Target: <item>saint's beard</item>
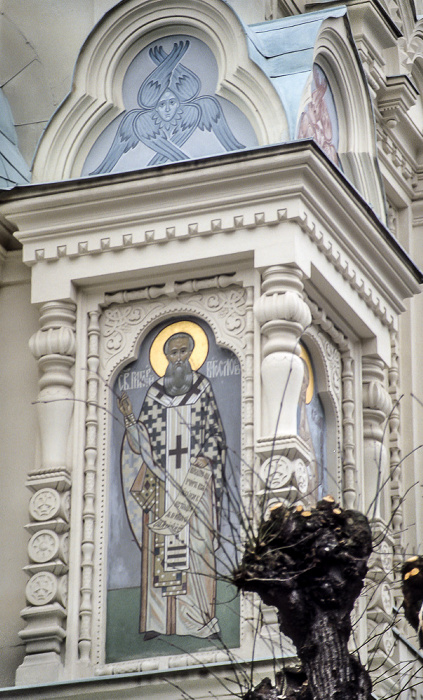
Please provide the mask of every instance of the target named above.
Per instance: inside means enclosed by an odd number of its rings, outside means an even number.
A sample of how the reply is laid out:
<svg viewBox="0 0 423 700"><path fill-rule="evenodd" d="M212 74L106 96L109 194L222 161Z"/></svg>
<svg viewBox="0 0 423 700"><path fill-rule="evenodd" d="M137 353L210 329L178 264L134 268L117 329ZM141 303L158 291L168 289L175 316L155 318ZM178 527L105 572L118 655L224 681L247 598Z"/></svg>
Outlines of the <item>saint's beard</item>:
<svg viewBox="0 0 423 700"><path fill-rule="evenodd" d="M180 395L185 393L191 388L193 375L191 366L188 359L179 363L173 363L169 362L164 377L164 385L167 393L172 396Z"/></svg>

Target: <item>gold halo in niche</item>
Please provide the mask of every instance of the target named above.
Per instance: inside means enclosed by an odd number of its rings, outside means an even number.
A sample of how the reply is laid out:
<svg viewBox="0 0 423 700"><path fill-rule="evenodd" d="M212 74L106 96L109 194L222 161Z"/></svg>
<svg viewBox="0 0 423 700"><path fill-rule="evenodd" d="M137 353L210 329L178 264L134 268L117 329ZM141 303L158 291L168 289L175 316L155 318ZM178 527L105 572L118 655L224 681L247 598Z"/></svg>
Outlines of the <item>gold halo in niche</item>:
<svg viewBox="0 0 423 700"><path fill-rule="evenodd" d="M152 368L157 375L161 377L165 374L168 363L168 359L164 353L164 346L167 340L173 335L177 333L187 333L194 339L194 348L189 360L192 368L195 371L202 366L207 356L209 347L208 339L204 330L197 324L191 321L178 321L167 326L158 333L151 346L150 351L150 363Z"/></svg>
<svg viewBox="0 0 423 700"><path fill-rule="evenodd" d="M306 392L306 404L310 403L313 397L314 391L314 376L312 367L310 357L307 351L303 345L300 345L300 356L304 361L307 366L309 374L309 380Z"/></svg>

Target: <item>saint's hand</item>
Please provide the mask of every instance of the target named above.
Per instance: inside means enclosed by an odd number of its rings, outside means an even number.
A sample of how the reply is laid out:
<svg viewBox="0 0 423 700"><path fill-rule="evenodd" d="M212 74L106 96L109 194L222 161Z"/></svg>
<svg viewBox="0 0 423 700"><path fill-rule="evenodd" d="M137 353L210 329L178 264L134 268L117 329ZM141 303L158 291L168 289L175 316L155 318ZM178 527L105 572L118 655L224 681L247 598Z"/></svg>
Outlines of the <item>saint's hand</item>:
<svg viewBox="0 0 423 700"><path fill-rule="evenodd" d="M124 417L130 416L132 414L133 410L131 402L126 392L123 392L121 396L122 397L117 397L117 401L119 410L120 410Z"/></svg>
<svg viewBox="0 0 423 700"><path fill-rule="evenodd" d="M208 467L210 462L208 458L201 455L200 455L195 458L194 465L199 468L204 468Z"/></svg>

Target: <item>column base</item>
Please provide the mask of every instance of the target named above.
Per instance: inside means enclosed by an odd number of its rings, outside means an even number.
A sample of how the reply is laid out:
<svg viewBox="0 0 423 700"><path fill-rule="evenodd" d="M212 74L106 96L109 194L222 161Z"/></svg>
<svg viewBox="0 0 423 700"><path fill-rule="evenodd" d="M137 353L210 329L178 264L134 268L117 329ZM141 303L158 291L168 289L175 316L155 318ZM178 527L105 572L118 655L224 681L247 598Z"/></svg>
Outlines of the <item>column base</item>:
<svg viewBox="0 0 423 700"><path fill-rule="evenodd" d="M23 662L18 668L16 672L16 685L18 686L43 684L52 682L56 682L63 679L63 667L60 656L55 652L51 651L46 653L33 654L26 656Z"/></svg>

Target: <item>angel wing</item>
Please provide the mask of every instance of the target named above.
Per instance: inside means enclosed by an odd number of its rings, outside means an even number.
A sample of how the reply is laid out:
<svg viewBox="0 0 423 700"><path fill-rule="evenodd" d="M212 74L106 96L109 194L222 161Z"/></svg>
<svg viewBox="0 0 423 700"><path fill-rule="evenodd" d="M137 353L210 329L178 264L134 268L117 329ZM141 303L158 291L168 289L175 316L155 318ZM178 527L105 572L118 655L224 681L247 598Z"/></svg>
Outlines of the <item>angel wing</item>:
<svg viewBox="0 0 423 700"><path fill-rule="evenodd" d="M179 63L173 70L171 82L170 86L181 102L185 102L194 98L199 94L201 87L201 82L198 76L184 65ZM164 50L162 46L155 46L149 50L150 57L156 65L160 65L168 58L168 54Z"/></svg>
<svg viewBox="0 0 423 700"><path fill-rule="evenodd" d="M227 151L231 151L244 148L246 147L236 139L227 122L221 107L217 99L211 96L203 96L196 99L195 103L200 107L201 115L198 126L201 130L213 131L216 136Z"/></svg>
<svg viewBox="0 0 423 700"><path fill-rule="evenodd" d="M175 67L186 52L189 46L189 40L175 43L171 51L146 78L143 82L138 93L138 104L142 107L149 109L154 108L163 92L169 87Z"/></svg>
<svg viewBox="0 0 423 700"><path fill-rule="evenodd" d="M139 139L136 134L134 128L134 124L136 120L142 112L137 108L128 112L123 118L118 128L111 146L107 154L101 164L89 175L96 175L110 172L116 164L122 155L126 153L133 148L139 143Z"/></svg>
<svg viewBox="0 0 423 700"><path fill-rule="evenodd" d="M196 127L199 116L198 110L193 106L195 110L189 110L189 114L177 121L171 140L167 138L162 129L161 124L154 112L142 113L135 123L135 128L138 140L157 153L147 165L160 164L169 161L173 162L183 160L187 160L188 156L179 148L189 137ZM182 106L182 113L186 109Z"/></svg>
<svg viewBox="0 0 423 700"><path fill-rule="evenodd" d="M183 145L197 128L200 117L200 110L196 104L190 104L188 105L181 105L180 110L180 118L177 119L177 125L171 140L171 142L167 142L179 147ZM181 160L181 158L169 158L165 153L161 153L154 145L154 148L157 152L147 165L151 166L164 164L168 160ZM189 158L184 153L185 159Z"/></svg>

